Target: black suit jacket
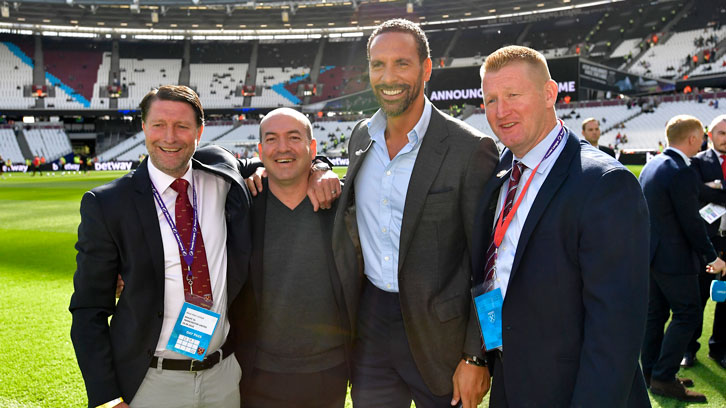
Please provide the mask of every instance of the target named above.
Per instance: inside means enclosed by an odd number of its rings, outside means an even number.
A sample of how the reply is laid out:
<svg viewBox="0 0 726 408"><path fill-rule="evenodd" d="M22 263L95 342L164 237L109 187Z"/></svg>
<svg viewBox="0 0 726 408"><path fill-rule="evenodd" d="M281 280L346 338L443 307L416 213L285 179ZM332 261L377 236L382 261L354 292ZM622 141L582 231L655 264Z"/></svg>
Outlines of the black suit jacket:
<svg viewBox="0 0 726 408"><path fill-rule="evenodd" d="M700 205L704 206L710 203L726 206L726 190L722 189L716 189L706 186L705 183L717 180L722 181L722 186L726 186L726 181L723 176L722 168L717 154L712 148L699 153L691 159L691 163L690 167L695 171L700 180L698 194ZM709 237L717 237L721 220L716 220L711 224L705 223Z"/></svg>
<svg viewBox="0 0 726 408"><path fill-rule="evenodd" d="M258 325L257 312L262 296L263 290L274 290L262 288L263 276L263 259L265 235L266 205L270 194L267 179L263 179L263 190L253 198L253 204L251 212L252 234L252 250L250 260L250 275L240 294L231 307L230 314L234 316L230 321L237 340L236 354L243 370L242 389L250 384L246 381L255 366L254 361L257 348L256 333ZM326 240L324 243L327 253L326 257L331 275L330 277L336 302L333 306L338 308L342 320L340 330L346 334L346 362L350 361L351 342L349 325L339 277L336 271L332 250L332 234L335 215L336 202L330 210L319 210L318 215L322 218L321 227Z"/></svg>
<svg viewBox="0 0 726 408"><path fill-rule="evenodd" d="M605 153L614 158L616 157L615 152L614 150L607 146L601 145L599 145L598 148L601 151Z"/></svg>
<svg viewBox="0 0 726 408"><path fill-rule="evenodd" d="M669 148L648 162L641 172L640 179L648 204L651 223L651 237L650 248L651 266L655 273L674 274L699 274L699 265L703 262L710 262L716 259L717 255L707 235L705 224L699 214L699 204L698 199L699 187L702 183L694 170L687 166L682 157L674 149Z"/></svg>
<svg viewBox="0 0 726 408"><path fill-rule="evenodd" d="M469 291L471 286L470 241L476 201L481 187L490 176L496 163L497 151L494 141L467 125L433 108L429 124L412 171L405 202L401 230L398 276L401 310L411 351L417 367L430 391L438 396L452 393L452 376L463 352L481 356L481 341ZM371 139L365 122L358 124L352 133L348 148L351 159L336 215L333 237L333 248L352 328L356 327L356 315L365 274L355 209L355 179L363 161L370 150Z"/></svg>
<svg viewBox="0 0 726 408"><path fill-rule="evenodd" d="M89 408L120 397L131 402L147 371L161 331L164 312L164 259L162 239L146 159L136 171L86 193L81 202L81 221L78 232L77 254L77 268L74 278L74 289L69 308L72 314L71 336L79 365L86 385ZM224 216L227 224L227 254L228 258L227 285L228 302L236 297L247 278L250 249L250 229L249 212L251 197L241 174L250 174L247 163L237 161L227 150L214 146L199 149L192 160L193 167L223 177L232 184L226 199ZM123 278L126 286L117 303L115 297L117 274Z"/></svg>
<svg viewBox="0 0 726 408"><path fill-rule="evenodd" d="M633 174L616 161L596 149L568 130L564 147L538 193L525 221L518 243L502 311L503 345L502 372L494 370L490 407L641 407L650 405L638 359L644 335L647 307L648 277L648 214L642 191ZM474 271L483 271L500 188L509 177L512 165L512 152L505 149L496 171L497 176L487 183L479 204L475 226L472 263Z"/></svg>

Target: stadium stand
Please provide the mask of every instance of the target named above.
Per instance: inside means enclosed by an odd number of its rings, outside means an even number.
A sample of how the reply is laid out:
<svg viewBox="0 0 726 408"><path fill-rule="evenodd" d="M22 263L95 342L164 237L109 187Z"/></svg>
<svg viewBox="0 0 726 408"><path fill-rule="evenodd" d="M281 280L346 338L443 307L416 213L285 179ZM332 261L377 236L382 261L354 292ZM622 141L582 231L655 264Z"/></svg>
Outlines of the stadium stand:
<svg viewBox="0 0 726 408"><path fill-rule="evenodd" d="M143 131L141 131L130 137L124 140L112 147L108 149L104 152L98 155L99 161L108 161L117 159L120 155L139 145L143 145L145 138ZM138 159L138 153L136 159L134 160ZM145 152L145 146L144 149Z"/></svg>
<svg viewBox="0 0 726 408"><path fill-rule="evenodd" d="M27 129L23 131L26 140L30 148L31 152L34 156L45 157L49 162L57 159L61 156L71 153L72 149L67 135L61 126L53 126L51 127L44 127Z"/></svg>
<svg viewBox="0 0 726 408"><path fill-rule="evenodd" d="M2 42L0 45L0 70L3 74L3 81L0 81L0 98L3 108L14 108L27 109L33 107L35 103L35 99L31 97L23 97L23 86L32 84L32 68L26 63L15 53L11 50L18 48L10 42Z"/></svg>
<svg viewBox="0 0 726 408"><path fill-rule="evenodd" d="M13 129L3 128L0 131L0 153L4 160L10 160L14 163L21 163L25 160L17 141L17 138Z"/></svg>
<svg viewBox="0 0 726 408"><path fill-rule="evenodd" d="M638 59L631 69L632 72L659 77L673 77L685 72L690 65L692 56L700 51L700 47L696 45L698 37L707 37L714 35L718 38L722 38L726 32L726 26L718 30L706 29L699 29L676 33L666 40L654 46Z"/></svg>
<svg viewBox="0 0 726 408"><path fill-rule="evenodd" d="M309 71L309 68L301 67L294 68L290 67L266 67L257 69L257 87L262 89L261 95L252 97L251 107L280 107L299 105L302 101L296 96L286 89L285 84L298 81L303 80Z"/></svg>
<svg viewBox="0 0 726 408"><path fill-rule="evenodd" d="M128 98L123 98L119 99L119 108L132 109L136 108L143 97L152 89L162 85L178 83L181 66L181 59L138 59L120 58L121 83L127 85L128 89Z"/></svg>
<svg viewBox="0 0 726 408"><path fill-rule="evenodd" d="M204 103L204 108L220 108L243 107L244 98L240 93L237 97L235 93L238 86L243 86L247 73L248 64L220 63L199 63L190 65L190 84L192 88L196 90L199 96Z"/></svg>

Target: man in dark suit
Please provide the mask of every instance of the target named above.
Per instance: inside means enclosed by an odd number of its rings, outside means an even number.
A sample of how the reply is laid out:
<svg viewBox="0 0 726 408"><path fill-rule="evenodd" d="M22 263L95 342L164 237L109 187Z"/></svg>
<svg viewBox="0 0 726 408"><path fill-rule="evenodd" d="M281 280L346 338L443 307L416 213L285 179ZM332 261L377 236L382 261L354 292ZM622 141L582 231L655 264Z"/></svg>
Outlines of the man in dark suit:
<svg viewBox="0 0 726 408"><path fill-rule="evenodd" d="M726 115L719 115L710 124L708 134L712 144L712 148L699 153L691 159L691 166L699 176L699 197L700 205L704 206L710 203L726 206L726 184L724 159L726 159ZM726 368L726 303L718 302L715 307L712 335L709 340L709 357L718 363L722 368ZM726 228L722 227L721 219L705 224L708 235L719 257L723 259L723 255L726 250ZM703 318L697 327L681 363L682 366L692 366L696 360L696 353L700 347L698 340L702 334ZM699 272L699 282L701 297L702 311L710 297L710 285L715 275L707 273L703 264Z"/></svg>
<svg viewBox="0 0 726 408"><path fill-rule="evenodd" d="M698 190L700 183L696 174L688 165L690 160L699 150L703 128L697 118L680 114L669 121L666 130L669 147L649 162L642 170L640 180L648 203L651 225L650 258L651 263L648 318L641 359L646 380L650 379L650 390L655 394L690 402L706 402L705 395L685 389L685 385L692 385L692 381L676 377L680 362L693 335L702 314L698 277L701 262L708 263L710 272L720 272L725 266L710 242L699 213ZM664 335L664 326L670 316L672 321Z"/></svg>
<svg viewBox="0 0 726 408"><path fill-rule="evenodd" d="M381 109L370 119L357 124L349 142L350 162L334 225L333 248L350 322L356 331L352 373L352 396L355 407L409 407L412 398L420 408L462 403L465 408L476 407L489 387L489 375L482 359L481 343L469 294L471 275L469 252L474 208L481 186L491 176L497 153L494 141L469 126L438 111L424 96L424 85L432 73L427 38L418 26L406 20L386 21L372 33L368 43L370 82Z"/></svg>
<svg viewBox="0 0 726 408"><path fill-rule="evenodd" d="M247 276L250 245L248 211L252 201L241 174L252 173L228 152L218 147L196 149L203 130L203 109L196 93L184 86L165 86L149 93L140 104L149 158L133 173L86 193L81 203L81 223L79 227L77 266L70 308L73 318L71 335L87 390L89 407L162 406L191 406L195 404L218 407L238 406L240 369L226 340L228 330L227 305L238 293ZM182 306L186 301L220 314L204 360L198 362L167 347ZM195 215L197 233L185 233L184 213L189 213L190 206ZM124 289L116 305L115 290L119 273L124 282ZM194 249L191 261L181 252L179 241L187 253Z"/></svg>
<svg viewBox="0 0 726 408"><path fill-rule="evenodd" d="M616 157L615 152L612 148L603 145L599 145L599 141L601 134L600 125L598 120L592 117L590 118L586 118L582 123L582 135L593 147L597 148L607 154L614 158Z"/></svg>
<svg viewBox="0 0 726 408"><path fill-rule="evenodd" d="M267 173L262 191L254 197L251 215L253 240L249 279L233 310L240 310L240 318L231 321L240 341L237 354L244 362L243 367L250 367L240 387L243 407L279 407L342 408L345 403L349 373L350 335L339 280L334 264L331 241L335 211L314 211L311 201L307 196L309 165L316 152L316 142L312 135L312 127L306 116L290 108L281 108L268 113L260 124L259 153Z"/></svg>
<svg viewBox="0 0 726 408"><path fill-rule="evenodd" d="M478 307L481 324L488 329L483 336L493 371L490 407L637 407L650 406L638 360L646 316L648 225L646 204L636 178L619 163L580 139L556 117L557 84L551 79L545 57L528 47L510 46L498 50L488 56L481 71L485 110L490 127L507 148L500 158L495 177L486 184L478 206L473 236L472 260L475 276L474 293L479 303L479 292L494 300L500 299L501 312L492 306L490 313ZM495 347L500 338L502 347Z"/></svg>

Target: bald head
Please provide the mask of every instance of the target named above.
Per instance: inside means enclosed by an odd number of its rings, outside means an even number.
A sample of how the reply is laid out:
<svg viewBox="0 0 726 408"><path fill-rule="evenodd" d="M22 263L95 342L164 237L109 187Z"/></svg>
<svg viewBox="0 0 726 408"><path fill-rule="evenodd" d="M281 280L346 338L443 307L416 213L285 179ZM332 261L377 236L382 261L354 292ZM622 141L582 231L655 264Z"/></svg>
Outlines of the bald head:
<svg viewBox="0 0 726 408"><path fill-rule="evenodd" d="M290 108L279 108L272 111L265 116L260 123L259 132L260 141L264 140L264 129L266 123L275 120L275 118L291 118L299 122L305 130L308 141L312 140L313 138L312 126L310 121L305 114Z"/></svg>

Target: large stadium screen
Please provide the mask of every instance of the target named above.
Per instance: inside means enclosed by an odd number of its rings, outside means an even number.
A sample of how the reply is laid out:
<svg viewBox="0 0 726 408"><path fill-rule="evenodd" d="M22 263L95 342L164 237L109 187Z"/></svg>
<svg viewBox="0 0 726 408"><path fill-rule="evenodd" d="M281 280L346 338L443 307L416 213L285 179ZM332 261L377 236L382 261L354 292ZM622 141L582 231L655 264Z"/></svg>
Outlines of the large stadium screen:
<svg viewBox="0 0 726 408"><path fill-rule="evenodd" d="M440 109L447 109L452 106L465 104L479 106L482 102L482 92L478 66L438 69L433 71L430 81L428 82L426 94L433 104ZM565 101L568 96L568 101L579 101L578 57L550 58L548 63L552 77L558 84L558 102Z"/></svg>

